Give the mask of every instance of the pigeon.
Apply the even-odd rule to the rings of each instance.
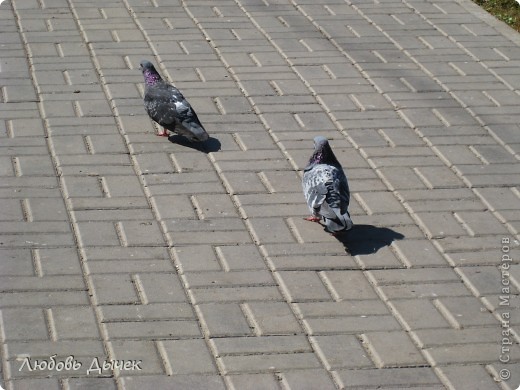
[[[149,117],[163,127],[163,132],[158,134],[160,136],[168,136],[168,130],[174,132],[187,138],[191,141],[200,142],[205,141],[209,138],[208,134],[200,122],[194,110],[178,89],[164,81],[151,62],[144,60],[139,64],[144,77],[145,85],[144,105]]]
[[[353,225],[348,209],[350,198],[349,188],[347,178],[341,166],[333,152],[327,139],[321,136],[314,137],[314,151],[304,171],[302,183],[303,191],[310,211],[312,215],[305,219],[309,221],[318,222],[323,221],[327,231],[334,235],[342,231],[350,230]]]

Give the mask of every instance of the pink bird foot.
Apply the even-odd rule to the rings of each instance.
[[[165,129],[163,129],[163,132],[157,134],[157,136],[168,137],[169,135],[168,136],[168,131]]]
[[[319,222],[320,220],[320,218],[314,216],[310,216],[303,219],[309,221],[314,222]]]

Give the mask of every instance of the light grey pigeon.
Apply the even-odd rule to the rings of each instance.
[[[184,136],[190,140],[199,142],[207,140],[209,136],[199,120],[194,110],[178,89],[163,80],[151,62],[144,60],[139,64],[143,74],[145,83],[145,88],[144,103],[146,111],[153,120],[163,127],[163,132],[158,134],[160,136],[168,136],[168,130]]]
[[[314,151],[304,171],[302,183],[303,190],[307,203],[312,215],[305,220],[316,222],[324,221],[327,231],[333,234],[339,233],[340,231],[352,229],[353,224],[348,209],[350,197],[348,182],[345,174],[341,166],[331,148],[327,139],[321,136],[314,137]]]

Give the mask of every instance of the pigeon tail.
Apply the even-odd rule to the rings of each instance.
[[[195,121],[184,121],[183,123],[182,121],[182,126],[188,130],[190,134],[189,133],[189,137],[193,140],[201,142],[206,141],[209,137],[209,136],[205,129],[200,124]]]
[[[335,233],[342,231],[348,231],[353,227],[353,223],[348,212],[341,215],[334,219],[325,218],[325,225],[328,232]]]

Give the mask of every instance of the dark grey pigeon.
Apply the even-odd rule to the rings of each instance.
[[[164,136],[168,136],[168,130],[174,132],[187,138],[191,141],[203,141],[207,140],[209,136],[199,120],[194,110],[178,89],[164,81],[156,70],[153,64],[148,61],[144,60],[139,64],[143,74],[145,83],[145,88],[144,103],[146,111],[153,120],[163,127],[163,132],[157,135]]]
[[[345,174],[340,164],[334,154],[329,144],[328,140],[324,137],[319,136],[314,138],[314,151],[304,172],[302,182],[303,190],[307,203],[312,215],[305,219],[310,221],[317,222],[323,221],[328,231],[333,234],[339,233],[340,231],[352,229],[353,224],[348,209],[350,197],[348,182]]]

